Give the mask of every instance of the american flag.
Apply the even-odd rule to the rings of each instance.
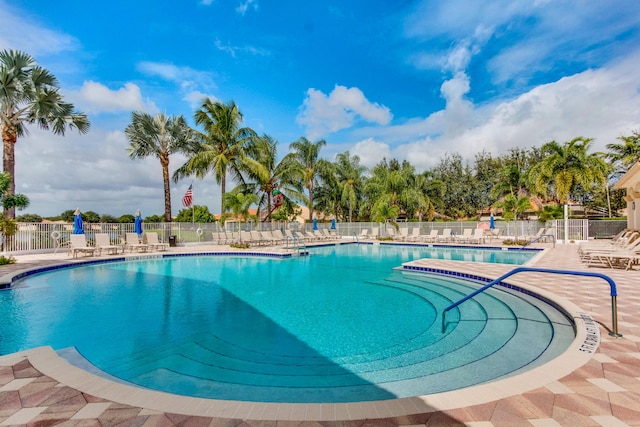
[[[192,186],[191,184],[182,199],[182,204],[186,207],[191,207],[193,197]]]

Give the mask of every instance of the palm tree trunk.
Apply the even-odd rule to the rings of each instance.
[[[224,204],[224,201],[226,189],[226,173],[223,173],[222,177],[221,178],[221,214],[223,214],[226,212]]]
[[[17,129],[14,127],[8,127],[5,123],[2,126],[3,154],[3,171],[9,175],[10,179],[9,185],[6,192],[7,195],[11,195],[15,194],[15,144],[17,140]],[[15,207],[4,210],[4,217],[12,219],[15,218]]]
[[[164,193],[165,211],[165,222],[172,222],[171,207],[170,180],[169,173],[169,158],[168,154],[165,155],[161,155],[160,161],[161,163],[163,174]]]
[[[311,222],[313,218],[313,186],[311,185],[308,186],[309,200],[309,206],[308,204],[309,210],[309,221]]]

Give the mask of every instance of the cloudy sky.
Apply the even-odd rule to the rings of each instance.
[[[16,148],[16,190],[31,197],[31,206],[22,212],[51,216],[73,208],[118,216],[141,209],[143,216],[163,213],[162,174],[157,159],[132,160],[126,155],[127,140],[123,132],[133,110],[184,116],[191,122],[193,113],[204,97],[236,103],[245,117],[244,125],[279,140],[281,156],[288,151],[289,143],[303,136],[328,141],[320,155],[329,159],[344,151],[359,155],[364,166],[372,167],[384,157],[410,160],[420,171],[432,167],[447,153],[459,153],[470,160],[483,149],[497,156],[514,146],[529,148],[553,140],[564,142],[578,136],[593,137],[596,151],[640,128],[640,4],[635,0],[594,1],[536,0],[349,0],[345,1],[181,0],[82,2],[67,0],[0,0],[0,49],[22,49],[57,76],[66,98],[89,116],[93,129],[84,136],[71,131],[62,138],[30,127],[30,136],[19,139]],[[220,191],[213,178],[193,181],[195,202],[219,212]],[[172,184],[173,215],[182,208],[180,201],[191,179]],[[172,171],[186,160],[176,155],[171,160]]]

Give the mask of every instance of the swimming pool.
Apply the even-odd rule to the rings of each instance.
[[[119,262],[67,269],[29,277],[12,291],[0,293],[5,321],[0,327],[0,354],[48,344],[59,350],[74,345],[90,361],[107,372],[135,384],[180,394],[226,399],[286,402],[341,402],[385,399],[446,391],[509,376],[544,363],[563,351],[574,336],[572,324],[563,314],[530,297],[516,293],[492,291],[464,305],[450,317],[451,324],[443,335],[438,316],[444,306],[475,288],[475,284],[458,279],[398,272],[390,269],[423,254],[428,248],[349,245],[312,249],[312,256],[285,260],[235,257],[183,257],[134,262]]]

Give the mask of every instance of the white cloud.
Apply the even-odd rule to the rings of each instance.
[[[258,56],[268,56],[271,54],[268,50],[251,46],[232,46],[229,44],[225,45],[217,38],[214,43],[217,49],[221,51],[225,52],[235,58],[238,52],[247,53],[251,55]]]
[[[307,135],[310,139],[316,139],[323,136],[352,126],[358,118],[364,121],[384,125],[388,124],[392,118],[392,114],[388,108],[379,104],[370,102],[364,95],[360,89],[354,87],[350,88],[336,85],[334,89],[328,96],[313,88],[308,89],[307,94],[297,118],[298,123],[306,127]]]
[[[139,71],[150,76],[155,76],[171,82],[175,83],[184,89],[193,89],[198,87],[208,89],[216,88],[213,76],[213,74],[209,72],[196,70],[192,68],[184,66],[177,66],[171,63],[145,61],[141,61],[136,66]]]
[[[358,142],[348,151],[353,155],[359,156],[360,160],[360,164],[368,168],[372,168],[384,158],[391,159],[391,151],[389,145],[383,142],[375,140],[374,138],[368,138]]]
[[[468,80],[463,73],[443,84],[442,93],[447,102],[445,109],[436,112],[425,118],[416,118],[399,125],[361,130],[358,134],[375,135],[376,139],[391,145],[393,157],[408,160],[421,170],[434,166],[446,152],[458,152],[471,162],[474,155],[484,150],[498,156],[513,147],[532,148],[553,140],[564,142],[579,136],[594,138],[593,149],[597,151],[605,150],[605,145],[612,142],[620,135],[629,135],[634,130],[640,129],[640,78],[635,71],[640,65],[640,52],[623,61],[601,69],[585,71],[533,89],[515,98],[485,105],[478,106],[463,98],[468,88]]]
[[[187,102],[188,102],[192,109],[196,109],[200,107],[203,101],[207,98],[211,99],[214,102],[220,101],[216,96],[208,94],[198,91],[193,91],[186,94],[182,99]]]
[[[74,102],[79,109],[88,113],[105,112],[113,112],[139,110],[150,112],[154,112],[158,111],[157,107],[150,101],[144,101],[139,87],[132,83],[127,83],[121,88],[116,90],[112,90],[100,83],[87,80],[79,91],[70,93],[70,97],[76,101]]]
[[[257,0],[243,0],[236,9],[236,13],[237,12],[244,16],[245,14],[250,8],[254,10],[258,10],[259,6]]]

